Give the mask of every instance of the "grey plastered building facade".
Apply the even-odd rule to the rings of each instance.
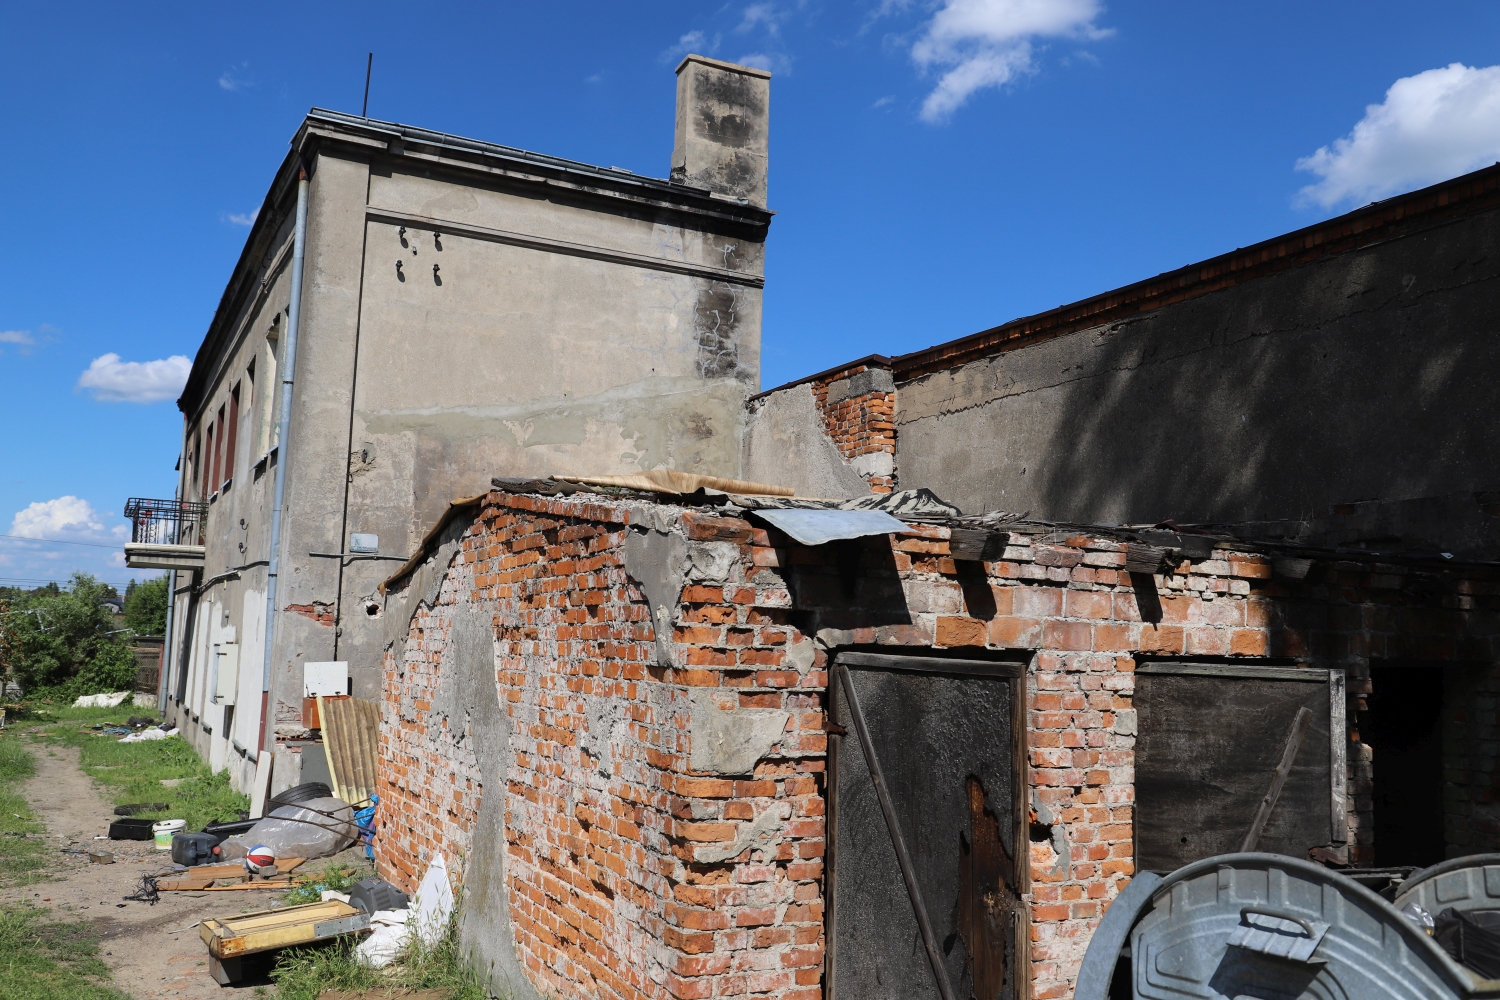
[[[745,398],[758,390],[764,246],[772,214],[766,207],[770,73],[690,55],[678,68],[678,107],[670,179],[655,179],[407,126],[314,109],[297,130],[227,286],[179,403],[186,419],[178,496],[207,502],[202,569],[178,573],[164,685],[169,716],[217,768],[230,767],[236,787],[249,787],[259,749],[301,734],[302,663],[347,660],[354,695],[378,698],[382,637],[376,586],[454,498],[483,493],[495,468],[539,475],[621,473],[663,467],[731,477],[740,474]],[[287,440],[278,441],[280,378],[285,372],[298,171],[309,177],[303,289]],[[262,685],[271,510],[276,476],[286,477],[269,685]],[[374,553],[351,553],[353,533],[378,536]]]

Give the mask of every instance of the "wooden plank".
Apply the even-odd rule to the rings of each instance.
[[[1273,772],[1268,789],[1258,806],[1241,847],[1241,853],[1255,850],[1266,823],[1275,807],[1299,750],[1312,713],[1305,705],[1298,710],[1286,738],[1281,758]]]
[[[1324,671],[1293,667],[1275,667],[1228,663],[1201,663],[1166,661],[1153,661],[1139,664],[1136,669],[1136,674],[1156,674],[1235,678],[1249,678],[1324,684],[1328,683],[1328,674]]]
[[[853,652],[840,652],[837,658],[839,663],[849,666],[913,672],[1003,678],[1014,678],[1024,676],[1025,664],[1012,661],[993,661]]]
[[[976,529],[950,528],[950,554],[953,559],[967,561],[979,561],[983,559],[986,547],[990,537],[990,531]]]
[[[289,880],[281,881],[245,882],[236,884],[219,886],[210,886],[205,891],[221,892],[226,891],[243,891],[267,889],[285,890],[294,887],[295,883]]]
[[[1346,843],[1348,839],[1347,788],[1347,757],[1348,743],[1346,677],[1343,669],[1329,669],[1330,691],[1329,699],[1330,715],[1331,763],[1330,769],[1331,799],[1331,843]]]
[[[213,885],[215,879],[185,878],[186,879],[158,880],[156,886],[159,891],[202,891]]]

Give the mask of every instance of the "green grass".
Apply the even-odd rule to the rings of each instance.
[[[63,922],[51,920],[43,910],[27,905],[0,907],[0,1000],[128,1000],[127,996],[108,985],[110,972],[98,956],[97,938],[89,921]]]
[[[353,953],[359,939],[345,938],[325,946],[293,949],[283,952],[271,974],[277,986],[276,1000],[315,1000],[325,990],[356,992],[377,989],[437,989],[444,992],[448,1000],[486,1000],[488,993],[480,984],[478,976],[462,962],[456,939],[457,917],[456,912],[444,936],[434,948],[426,949],[415,942],[396,963],[381,970],[373,970],[357,963]]]
[[[146,819],[186,819],[188,830],[197,830],[213,820],[234,820],[249,807],[249,797],[231,790],[227,771],[215,775],[185,740],[179,737],[129,744],[120,744],[118,735],[102,735],[88,728],[97,723],[123,723],[132,715],[154,715],[153,710],[123,706],[111,709],[84,709],[62,708],[32,713],[41,726],[36,729],[52,734],[50,739],[37,742],[54,742],[79,747],[82,770],[104,786],[104,793],[117,805],[140,803],[167,803],[168,809],[135,814]],[[163,779],[181,779],[181,783],[171,788],[161,785]]]
[[[373,865],[366,861],[347,863],[331,861],[325,864],[321,872],[304,874],[305,869],[299,869],[293,876],[300,880],[297,887],[284,894],[282,898],[285,905],[297,905],[320,902],[322,890],[344,891],[359,882],[374,875]]]
[[[44,839],[45,831],[28,806],[21,792],[21,783],[34,772],[34,760],[21,743],[17,728],[10,728],[0,735],[0,886],[29,884],[46,878],[47,860],[52,855]]]

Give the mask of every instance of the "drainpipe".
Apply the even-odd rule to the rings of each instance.
[[[176,570],[170,570],[168,576],[168,602],[166,617],[164,645],[159,660],[159,710],[158,715],[163,721],[166,717],[166,708],[171,675],[172,658],[171,651],[174,645],[172,632],[174,607],[176,599]]]
[[[299,173],[288,323],[282,368],[282,395],[279,421],[274,496],[268,562],[261,717],[260,752],[270,752],[274,743],[274,727],[268,724],[269,704],[276,623],[276,602],[282,519],[290,439],[290,422],[304,264],[309,182],[304,168]]]

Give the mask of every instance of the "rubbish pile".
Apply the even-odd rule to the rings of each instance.
[[[429,868],[414,899],[379,878],[365,879],[346,893],[324,889],[320,902],[203,920],[199,934],[208,949],[210,974],[223,986],[241,980],[244,957],[354,935],[366,937],[355,949],[359,961],[373,968],[383,968],[398,958],[414,939],[431,948],[440,938],[453,911],[453,897],[445,862],[440,854]]]

